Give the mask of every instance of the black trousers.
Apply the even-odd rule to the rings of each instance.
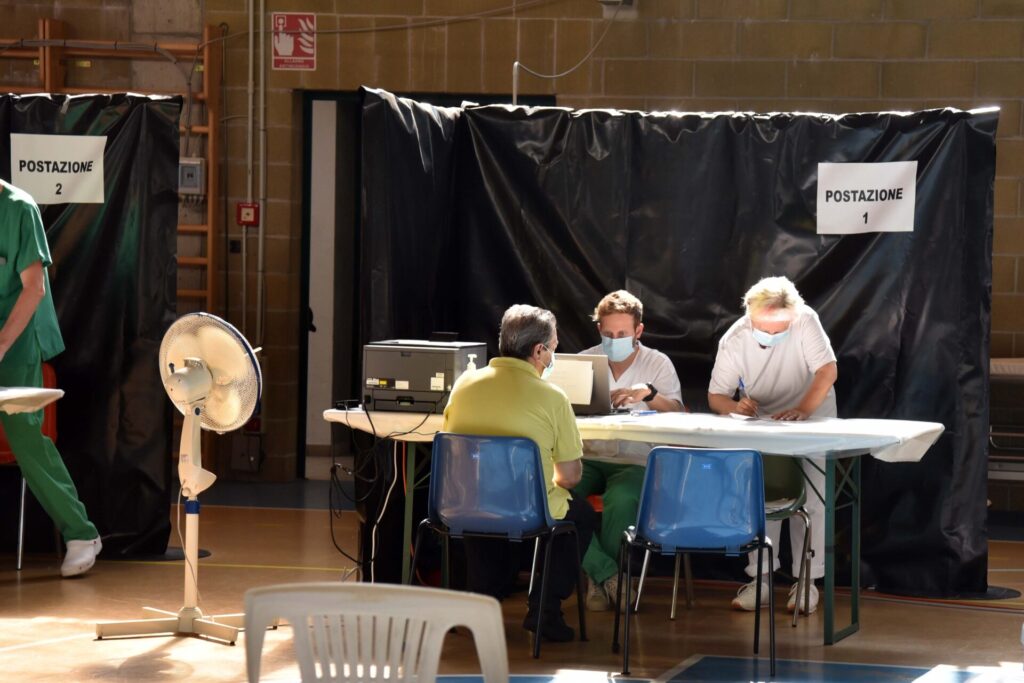
[[[512,592],[521,561],[532,561],[533,542],[514,542],[501,539],[476,538],[466,537],[464,542],[467,564],[467,588],[471,591],[490,595],[500,600]],[[597,515],[587,500],[582,497],[574,497],[569,503],[569,508],[563,520],[575,522],[577,537],[568,534],[557,536],[553,542],[544,543],[548,552],[552,553],[548,580],[546,608],[559,608],[561,601],[569,597],[575,589],[577,565],[572,553],[578,553],[581,559],[589,544],[597,524]],[[529,598],[529,605],[534,609],[539,603],[541,581],[534,580],[534,588]],[[538,560],[538,572],[543,568],[543,555]]]

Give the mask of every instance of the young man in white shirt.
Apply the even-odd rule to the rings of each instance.
[[[734,323],[721,339],[709,386],[708,400],[712,411],[721,414],[736,413],[780,420],[804,420],[812,416],[837,417],[834,384],[837,378],[836,357],[816,313],[807,306],[791,281],[784,277],[764,278],[748,290],[743,301],[746,314]],[[812,535],[810,546],[815,553],[811,563],[811,579],[824,577],[824,504],[814,493],[807,496],[806,507],[811,519]],[[746,572],[753,580],[741,587],[732,603],[733,608],[750,611],[756,610],[757,553],[750,553]],[[824,491],[824,460],[799,461],[806,479],[818,491]],[[804,526],[793,524],[790,529],[794,576],[798,575],[804,535]],[[800,591],[800,610],[809,613],[815,611],[819,594],[812,583],[808,603],[804,605],[804,592]],[[781,522],[768,522],[767,533],[777,549]],[[796,608],[796,587],[794,583],[786,606],[791,612]],[[767,582],[763,583],[761,606],[767,604]],[[764,571],[773,571],[779,567],[776,553],[775,567]]]
[[[610,396],[613,407],[666,412],[684,410],[679,378],[667,355],[641,344],[643,304],[625,289],[607,294],[598,304],[592,316],[602,343],[580,353],[608,355]],[[623,531],[635,522],[644,476],[644,467],[585,458],[581,480],[572,491],[576,497],[601,494],[603,507],[600,532],[594,534],[583,558],[583,569],[588,578],[587,608],[596,611],[607,610],[615,599],[617,588],[617,559]],[[620,448],[640,448],[646,455],[651,445],[584,442],[584,450],[587,455],[615,456]],[[610,446],[616,450],[613,454],[606,449]]]

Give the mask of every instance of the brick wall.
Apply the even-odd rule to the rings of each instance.
[[[799,110],[835,112],[997,105],[1001,107],[995,199],[992,355],[1024,357],[1024,137],[1021,118],[1024,99],[1024,0],[639,0],[635,17],[617,20],[592,58],[576,72],[554,83],[523,74],[520,84],[523,93],[554,93],[563,106],[649,109],[786,111]],[[319,70],[312,72],[268,72],[270,192],[267,248],[267,378],[268,476],[282,479],[294,471],[298,369],[298,325],[300,249],[300,116],[297,91],[305,88],[352,90],[363,84],[397,91],[509,93],[512,87],[512,61],[517,58],[533,69],[549,73],[566,69],[578,60],[607,27],[597,0],[555,0],[498,16],[394,30],[415,24],[507,7],[513,0],[267,0],[267,11],[315,11],[318,15]],[[34,15],[45,10],[79,24],[76,37],[117,38],[143,19],[159,34],[160,22],[201,9],[205,24],[227,24],[229,36],[247,30],[244,0],[91,0],[0,3],[0,8],[14,8],[13,26],[34,34]],[[246,38],[237,35],[227,40],[227,117],[245,113]],[[229,202],[244,196],[244,120],[228,120]],[[239,262],[232,259],[230,319],[238,320]]]

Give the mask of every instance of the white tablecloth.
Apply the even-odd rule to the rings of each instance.
[[[801,422],[778,422],[766,420],[743,420],[708,414],[659,413],[651,415],[618,415],[578,418],[577,423],[584,440],[617,440],[700,447],[751,448],[763,453],[801,457],[839,457],[856,453],[869,453],[877,459],[889,462],[917,462],[944,430],[940,423],[898,420],[817,418]],[[323,419],[379,436],[408,441],[429,442],[441,427],[443,416],[395,412],[375,412],[326,410]]]

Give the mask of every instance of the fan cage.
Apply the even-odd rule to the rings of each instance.
[[[211,394],[223,392],[237,395],[240,407],[237,418],[229,422],[221,422],[204,410],[200,415],[201,428],[218,432],[227,432],[239,428],[247,422],[255,411],[261,397],[262,379],[260,367],[251,346],[245,338],[234,326],[220,318],[208,313],[197,312],[184,315],[174,322],[164,335],[159,352],[159,360],[161,380],[165,380],[173,372],[169,365],[169,358],[178,343],[188,336],[196,338],[201,329],[213,326],[227,332],[237,344],[239,353],[248,359],[247,370],[240,376],[223,381],[223,374],[219,374],[214,367],[209,368],[217,380]],[[186,407],[175,402],[175,406],[184,416]],[[208,359],[202,360],[208,364]]]

